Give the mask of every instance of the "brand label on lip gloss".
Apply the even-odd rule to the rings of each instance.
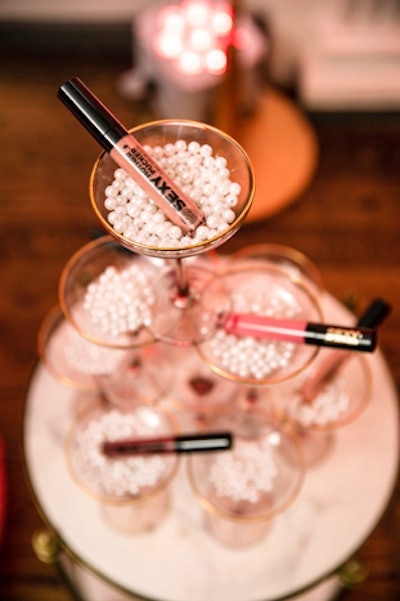
[[[326,332],[325,338],[326,342],[337,343],[344,343],[348,345],[358,346],[360,342],[363,338],[363,333],[356,329],[344,329],[332,327],[329,327]]]
[[[123,149],[125,151],[126,155],[137,167],[148,179],[156,173],[156,169],[152,163],[137,150],[137,149],[126,144],[124,144]]]
[[[139,149],[132,147],[127,144],[123,144],[123,149],[126,155],[135,166],[146,176],[149,181],[175,209],[176,211],[181,212],[183,218],[188,224],[192,224],[198,222],[198,216],[186,203],[171,186],[160,173],[157,167],[151,160],[141,153]]]
[[[171,204],[175,207],[177,211],[181,211],[186,205],[183,199],[180,198],[178,194],[174,191],[162,177],[159,175],[149,180],[153,184],[155,188],[159,190],[161,193],[168,201]]]

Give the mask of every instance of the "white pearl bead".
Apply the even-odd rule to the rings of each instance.
[[[210,170],[214,167],[215,163],[215,159],[210,155],[204,157],[203,163],[204,167],[205,167]]]
[[[232,194],[228,194],[226,197],[226,202],[228,206],[233,208],[234,207],[238,204],[238,198],[237,196]]]
[[[229,224],[233,222],[235,220],[236,216],[233,210],[228,209],[222,212],[222,219],[227,223]]]
[[[200,153],[203,157],[207,157],[211,156],[212,152],[212,147],[208,144],[204,144],[201,146]]]
[[[157,159],[158,157],[162,157],[163,153],[163,148],[160,146],[154,146],[152,149],[152,153],[151,153],[153,157]]]
[[[107,210],[112,211],[117,205],[115,198],[111,197],[107,197],[104,202],[104,205]]]
[[[240,184],[236,182],[232,182],[230,185],[230,193],[237,196],[241,193],[241,186]]]
[[[192,154],[196,154],[198,153],[200,149],[200,145],[199,143],[195,141],[191,141],[188,145],[187,147],[189,152]]]
[[[127,176],[127,175],[126,171],[122,168],[117,168],[114,172],[114,178],[118,180],[125,180]]]
[[[141,208],[132,203],[128,203],[127,208],[126,206],[126,211],[129,216],[134,219],[139,217],[141,213]]]
[[[180,227],[178,226],[172,226],[171,228],[170,226],[168,233],[170,238],[174,240],[177,240],[181,238],[182,236],[182,231]]]
[[[176,149],[175,145],[171,143],[167,143],[164,147],[164,151],[167,156],[170,156],[174,154],[176,150]]]
[[[209,231],[208,227],[203,225],[200,225],[196,230],[195,234],[196,238],[200,241],[203,241],[208,239],[208,235]]]
[[[218,176],[223,180],[228,180],[230,174],[229,169],[225,168],[220,168],[218,172]],[[229,183],[228,181],[227,183]],[[229,185],[230,187],[230,184]]]
[[[217,184],[217,192],[224,196],[228,193],[229,189],[229,183],[223,180],[219,180],[219,181]]]
[[[218,217],[214,215],[210,215],[207,219],[206,223],[207,223],[208,228],[214,229],[218,227],[219,221]]]
[[[110,185],[105,188],[105,193],[106,197],[113,198],[117,197],[118,191],[117,187]]]
[[[216,168],[221,169],[225,168],[227,165],[227,161],[225,157],[219,156],[215,158],[215,164]]]
[[[181,152],[185,151],[188,147],[188,146],[185,140],[181,139],[175,142],[175,147],[177,152]]]
[[[116,213],[113,211],[112,211],[108,214],[107,218],[108,222],[112,225],[113,225],[115,221],[118,217]]]

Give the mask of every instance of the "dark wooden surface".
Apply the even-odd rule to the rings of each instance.
[[[36,360],[36,337],[41,320],[57,299],[57,286],[61,270],[72,253],[89,240],[98,224],[90,207],[87,194],[89,173],[99,148],[86,132],[78,126],[56,97],[58,85],[72,75],[80,75],[104,100],[124,122],[132,125],[143,120],[145,110],[117,97],[114,80],[129,66],[129,58],[92,60],[91,55],[63,57],[47,55],[37,58],[28,55],[22,57],[10,57],[2,63],[0,74],[0,256],[2,281],[0,299],[1,338],[0,353],[0,432],[6,443],[8,492],[7,522],[0,560],[0,599],[7,601],[67,601],[70,597],[53,567],[39,562],[31,548],[31,536],[42,524],[31,498],[24,474],[21,446],[21,432],[25,395]],[[393,313],[380,332],[380,343],[398,387],[400,376],[400,115],[314,114],[309,116],[319,139],[320,157],[316,174],[308,189],[287,209],[269,220],[247,225],[225,246],[229,252],[251,242],[276,242],[295,247],[307,254],[320,267],[327,289],[341,300],[352,303],[358,313],[375,296],[382,296],[393,304]],[[344,594],[347,601],[397,601],[400,597],[400,496],[397,488],[393,502],[376,530],[358,554],[369,570],[369,578],[363,585]]]

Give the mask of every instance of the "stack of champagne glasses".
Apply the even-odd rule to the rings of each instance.
[[[95,497],[104,516],[114,528],[135,533],[155,529],[173,508],[170,492],[180,473],[185,475],[208,534],[226,546],[249,546],[267,535],[272,519],[287,509],[299,494],[308,468],[323,457],[334,429],[357,416],[368,401],[372,382],[361,351],[373,351],[376,337],[367,320],[357,328],[326,326],[320,303],[324,290],[318,270],[303,254],[287,247],[267,244],[247,247],[228,257],[215,250],[238,231],[250,209],[255,190],[254,174],[247,153],[230,136],[207,124],[181,120],[148,122],[125,133],[118,121],[112,132],[102,131],[107,140],[90,176],[90,200],[105,234],[77,251],[66,264],[59,281],[59,306],[46,316],[39,331],[38,348],[42,363],[59,382],[77,392],[71,426],[65,444],[65,455],[72,479],[87,493]],[[83,124],[93,133],[93,125],[87,124],[89,108],[105,122],[108,111],[79,80],[73,79],[60,88],[60,98],[71,108],[72,103],[86,103]],[[322,378],[317,373],[328,359],[331,366]]]

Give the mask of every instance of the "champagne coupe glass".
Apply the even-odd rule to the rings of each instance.
[[[188,457],[188,474],[191,487],[204,510],[203,514],[206,527],[217,540],[234,547],[251,545],[259,541],[266,533],[270,525],[271,519],[286,510],[293,502],[301,490],[305,474],[305,466],[302,456],[302,450],[296,438],[284,430],[277,427],[262,410],[256,408],[222,414],[214,421],[213,428],[230,430],[233,434],[233,448],[223,453],[215,452]]]
[[[116,348],[136,348],[154,342],[154,336],[148,327],[150,320],[151,308],[155,301],[155,292],[151,283],[160,268],[146,257],[127,250],[110,236],[104,236],[85,245],[70,258],[62,272],[59,283],[59,304],[66,318],[79,334],[95,344]]]
[[[274,243],[260,243],[246,246],[231,254],[231,261],[237,264],[269,264],[288,271],[292,275],[304,281],[305,285],[310,286],[318,297],[324,290],[324,284],[322,276],[319,269],[310,258],[300,251],[291,247],[285,245]]]
[[[108,378],[112,374],[126,370],[132,364],[132,351],[128,349],[122,349],[102,346],[94,343],[82,336],[66,319],[59,306],[56,306],[47,314],[40,325],[37,342],[38,354],[42,363],[49,373],[59,382],[66,387],[81,391],[94,391],[99,389],[101,378]]]
[[[66,439],[65,452],[66,461],[72,478],[84,492],[98,501],[103,517],[116,529],[128,532],[139,532],[156,527],[165,515],[169,505],[169,487],[175,476],[179,465],[178,455],[173,453],[161,455],[129,455],[107,456],[103,451],[103,444],[107,442],[164,436],[174,436],[175,426],[168,414],[153,406],[142,404],[128,410],[112,406],[99,398],[95,402],[91,402],[74,420]]]
[[[37,346],[40,359],[45,368],[58,382],[67,387],[82,392],[101,392],[109,402],[120,407],[129,408],[139,403],[146,403],[160,400],[167,391],[172,379],[172,360],[169,352],[170,348],[158,342],[150,343],[148,345],[133,349],[117,348],[95,344],[81,335],[64,316],[57,305],[45,317],[39,329]]]
[[[55,369],[71,380],[75,380],[80,372],[78,380],[82,385],[82,372],[86,374],[83,383],[102,391],[109,400],[120,406],[129,406],[149,397],[158,397],[166,389],[170,377],[168,353],[156,340],[149,328],[152,306],[155,302],[156,292],[152,283],[159,273],[161,261],[131,251],[122,246],[112,236],[104,236],[85,245],[72,256],[63,270],[59,284],[59,300],[66,322],[60,332],[66,331],[68,336],[53,335],[46,345],[43,335],[41,339],[47,364],[55,367],[55,361],[51,361],[50,349],[58,345],[58,364]],[[64,340],[65,348],[61,347]]]
[[[366,408],[371,397],[372,385],[372,376],[368,360],[358,353],[323,349],[318,360],[300,374],[297,379],[285,382],[270,391],[270,399],[281,419],[281,423],[285,423],[296,432],[303,445],[307,465],[311,466],[323,459],[331,448],[334,441],[334,432],[339,428],[357,419]],[[322,380],[318,375],[320,365],[340,354],[346,355],[340,366],[332,373],[328,373]]]
[[[157,297],[153,305],[150,328],[156,337],[172,344],[188,346],[207,338],[216,329],[217,319],[214,304],[229,308],[229,297],[224,288],[216,283],[216,275],[199,262],[186,259],[216,248],[230,238],[238,230],[250,208],[254,193],[254,179],[252,167],[247,154],[230,136],[207,124],[184,120],[162,120],[144,124],[129,131],[152,157],[156,159],[165,173],[200,207],[206,222],[198,226],[192,236],[183,235],[144,194],[140,189],[135,188],[134,198],[127,188],[123,172],[106,152],[102,153],[94,165],[90,180],[90,195],[93,208],[103,227],[125,248],[147,256],[168,260],[159,278],[154,284],[157,290]],[[200,305],[203,289],[214,281],[214,298]],[[132,179],[127,185],[132,189]]]
[[[319,347],[303,344],[298,344],[282,339],[258,339],[249,335],[241,336],[225,331],[225,324],[230,315],[224,315],[224,308],[220,306],[220,327],[213,337],[196,346],[199,353],[212,370],[224,377],[249,386],[275,384],[297,375],[314,361],[319,351]],[[268,264],[246,264],[229,270],[220,278],[230,295],[233,314],[243,314],[313,322],[322,322],[322,312],[317,299],[310,288],[304,285],[303,281],[283,269]],[[209,302],[208,295],[215,297],[211,286],[203,294],[204,301]]]

